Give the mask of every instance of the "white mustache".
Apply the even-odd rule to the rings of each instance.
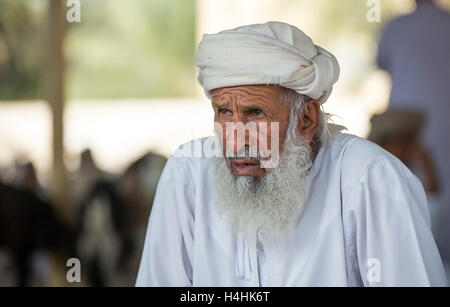
[[[262,147],[259,151],[258,149],[247,145],[242,147],[236,152],[234,152],[226,148],[226,158],[230,159],[230,160],[234,159],[243,158],[251,159],[256,161],[260,161],[262,159],[268,158],[270,154],[270,151],[262,149]]]

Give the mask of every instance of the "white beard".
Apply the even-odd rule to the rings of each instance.
[[[235,176],[226,164],[224,157],[216,158],[216,185],[220,207],[224,216],[229,220],[235,236],[241,231],[248,239],[258,231],[258,240],[265,245],[270,245],[281,241],[291,234],[304,210],[308,195],[308,175],[312,162],[311,148],[303,142],[300,138],[296,138],[295,142],[289,137],[286,142],[277,167],[271,170],[259,181],[253,176]]]

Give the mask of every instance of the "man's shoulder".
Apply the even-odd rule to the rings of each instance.
[[[355,135],[344,133],[340,133],[331,139],[330,143],[333,150],[342,151],[346,158],[356,158],[364,154],[365,159],[362,160],[365,161],[382,157],[390,156],[390,154],[378,145],[366,139],[359,137]]]
[[[378,145],[366,139],[350,134],[342,133],[333,139],[344,153],[346,158],[352,159],[360,157],[364,157],[365,158],[360,160],[364,162],[375,160],[383,157],[393,157],[392,155]]]
[[[390,210],[394,207],[404,210],[413,210],[411,206],[417,206],[425,218],[429,219],[426,206],[426,198],[423,186],[419,179],[410,171],[408,167],[396,157],[379,146],[367,140],[354,136],[350,136],[342,138],[341,173],[340,171],[341,187],[350,195],[357,191],[371,191],[373,199],[378,201],[372,202],[368,202],[354,201],[343,207],[355,209],[363,205],[373,208]],[[407,200],[414,199],[413,203]]]
[[[331,141],[335,143],[330,146],[334,147],[335,154],[340,155],[343,185],[351,185],[359,182],[363,175],[373,167],[381,165],[391,165],[398,169],[406,168],[400,160],[376,144],[368,140],[349,134],[341,134]]]
[[[192,181],[196,178],[195,174],[201,174],[211,163],[211,159],[217,155],[215,148],[216,144],[215,142],[216,138],[212,135],[207,137],[197,138],[181,144],[170,156],[166,166],[167,172],[176,172]]]

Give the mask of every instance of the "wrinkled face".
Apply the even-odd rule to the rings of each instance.
[[[258,146],[259,150],[268,151],[273,151],[272,145],[278,147],[277,152],[281,152],[280,144],[284,143],[289,121],[289,110],[285,104],[281,100],[281,96],[285,93],[286,89],[282,87],[259,85],[248,85],[246,86],[236,86],[217,89],[212,91],[212,104],[215,115],[215,122],[221,126],[220,132],[216,126],[216,131],[222,138],[222,145],[224,157],[231,153],[237,154],[248,148],[254,141]],[[252,176],[258,178],[262,178],[268,170],[261,165],[261,160],[257,159],[251,159],[244,157],[232,157],[227,159],[227,165],[236,176]],[[254,134],[249,130],[245,130],[245,140],[239,143],[237,132],[229,133],[227,138],[227,123],[248,125],[250,123],[254,123],[257,128]],[[273,123],[278,123],[278,129],[274,129]],[[267,127],[264,131],[258,127]]]

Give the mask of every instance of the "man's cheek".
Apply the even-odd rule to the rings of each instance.
[[[273,168],[277,167],[280,158],[279,155],[280,133],[279,132],[279,122],[270,122],[270,128],[264,139],[266,140],[264,147],[266,148],[263,154],[263,158],[261,161],[261,168]]]
[[[220,121],[215,121],[214,124],[214,128],[216,135],[218,138],[222,148],[223,148],[225,154],[226,142],[226,135],[225,124]]]

